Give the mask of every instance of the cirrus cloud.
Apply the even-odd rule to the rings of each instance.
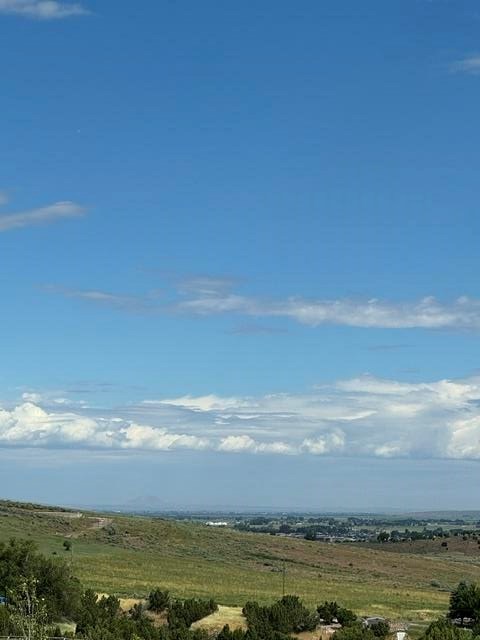
[[[78,3],[68,3],[55,0],[0,0],[0,14],[15,15],[31,19],[46,20],[58,20],[71,17],[89,15],[90,11],[82,5]]]
[[[392,301],[375,298],[365,299],[339,298],[335,299],[307,298],[295,296],[277,299],[235,293],[233,280],[201,277],[184,281],[174,290],[160,297],[156,291],[132,297],[99,289],[88,291],[68,287],[48,286],[46,290],[95,304],[109,305],[114,308],[135,313],[180,314],[196,317],[230,316],[236,319],[243,317],[259,319],[273,319],[293,321],[302,325],[313,327],[336,325],[369,329],[410,329],[480,331],[480,299],[460,296],[449,302],[443,302],[431,295],[412,301]],[[264,333],[285,333],[285,328],[268,326]],[[262,332],[261,325],[252,330],[234,332],[245,334]],[[126,305],[122,302],[128,297],[133,304]]]
[[[464,58],[455,62],[451,67],[452,71],[458,73],[463,73],[472,75],[476,75],[480,74],[480,57],[479,53],[474,55],[471,55]]]
[[[47,206],[17,213],[0,215],[0,233],[12,230],[18,228],[51,223],[61,219],[72,218],[85,215],[87,209],[71,201],[62,201]]]
[[[312,327],[329,324],[366,328],[408,329],[412,328],[439,329],[458,328],[474,330],[480,330],[480,300],[462,296],[448,304],[442,303],[431,295],[414,302],[391,302],[374,298],[366,300],[342,299],[327,300],[292,297],[282,300],[270,300],[239,295],[231,292],[208,295],[200,293],[190,295],[187,299],[178,301],[175,307],[177,311],[202,316],[225,314],[234,314],[261,317],[287,318]]]

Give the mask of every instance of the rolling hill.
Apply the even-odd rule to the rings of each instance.
[[[269,535],[237,532],[230,529],[216,529],[199,524],[149,517],[74,511],[3,501],[0,505],[0,542],[13,537],[33,539],[43,553],[68,560],[85,586],[121,596],[142,597],[154,586],[169,589],[175,597],[212,597],[223,605],[242,605],[251,598],[265,604],[282,596],[282,567],[285,560],[286,592],[298,594],[310,607],[324,600],[335,599],[360,613],[384,615],[393,619],[416,620],[432,619],[446,610],[450,589],[463,579],[477,581],[480,577],[480,548],[458,546],[450,553],[435,543],[418,553],[416,547],[406,546],[394,553],[381,547],[367,548],[358,545],[320,543]],[[72,541],[72,552],[65,551],[64,540]]]

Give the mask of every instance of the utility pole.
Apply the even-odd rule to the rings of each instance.
[[[282,571],[282,596],[285,596],[285,587],[286,569],[285,558],[283,558]]]

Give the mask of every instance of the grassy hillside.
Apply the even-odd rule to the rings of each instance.
[[[450,554],[434,543],[422,555],[410,546],[393,553],[386,549],[323,543],[210,528],[202,525],[143,517],[58,511],[39,507],[0,503],[0,541],[14,536],[33,539],[44,553],[69,559],[82,582],[98,591],[127,596],[143,596],[154,586],[166,587],[177,597],[208,596],[225,605],[243,605],[249,598],[264,603],[270,602],[282,595],[282,563],[285,558],[287,592],[299,594],[310,606],[329,598],[335,599],[361,613],[384,615],[395,619],[418,620],[433,618],[447,608],[448,590],[462,579],[480,580],[480,550],[469,546],[467,554],[459,546]],[[63,543],[67,538],[73,541],[73,555],[63,549]]]

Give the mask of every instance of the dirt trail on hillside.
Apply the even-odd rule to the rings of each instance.
[[[89,528],[95,530],[100,529],[109,525],[112,524],[113,520],[112,518],[100,517],[89,517],[90,522],[91,520]]]

